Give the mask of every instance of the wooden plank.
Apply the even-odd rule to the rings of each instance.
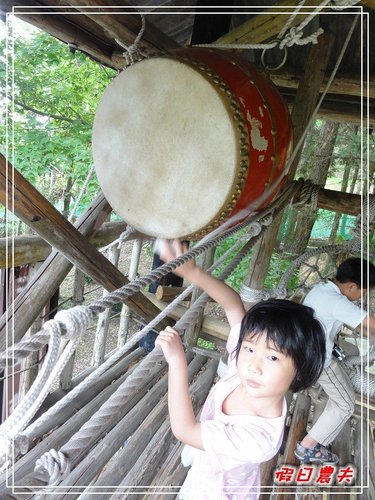
[[[6,205],[8,193],[14,193],[14,213],[35,231],[63,254],[69,260],[85,273],[96,281],[109,291],[113,291],[129,282],[127,278],[113,265],[70,223],[15,169],[11,165],[4,156],[0,154],[0,202]],[[147,320],[153,319],[159,310],[139,292],[125,300],[135,313]],[[164,321],[164,325],[169,323]]]
[[[260,43],[273,38],[281,31],[292,13],[292,7],[298,6],[299,0],[282,0],[270,9],[265,9],[264,13],[260,14],[245,22],[233,30],[219,38],[216,42],[225,44],[236,43],[242,44],[251,43]],[[301,13],[296,16],[291,23],[291,27],[301,23],[312,11],[309,9],[301,9]],[[321,0],[306,0],[304,6],[310,6],[314,7],[321,4]],[[251,10],[250,6],[247,10]]]
[[[361,115],[362,109],[366,120],[368,115],[370,128],[374,122],[374,107],[373,102],[371,99],[368,106],[366,102],[361,106],[360,97],[356,102],[353,97],[350,102],[346,102],[345,98],[343,99],[339,98],[338,96],[333,99],[330,99],[326,96],[319,108],[316,117],[319,118],[340,123],[347,123],[356,124],[362,126],[363,122]],[[290,109],[293,107],[295,99],[294,95],[287,94],[285,92],[281,92],[284,100]]]

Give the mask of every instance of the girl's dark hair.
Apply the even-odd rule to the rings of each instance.
[[[365,260],[366,259],[354,258],[355,257],[347,259],[340,264],[337,270],[336,276],[336,280],[341,283],[346,283],[351,282],[356,284],[360,288],[366,289],[367,287],[372,288],[375,284],[375,267],[372,263]]]
[[[292,358],[296,369],[296,375],[289,389],[295,392],[307,388],[315,383],[319,377],[323,369],[326,351],[325,346],[325,336],[323,328],[320,323],[314,316],[313,310],[309,307],[287,300],[270,299],[256,304],[248,311],[242,320],[238,344],[234,352],[237,360],[244,338],[251,339],[265,332],[268,342],[274,343],[282,353]]]

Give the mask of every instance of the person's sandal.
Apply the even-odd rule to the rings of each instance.
[[[319,443],[312,449],[304,447],[298,441],[297,444],[296,449],[294,452],[295,456],[303,463],[331,464],[338,464],[339,460],[338,456],[333,453],[327,448]]]

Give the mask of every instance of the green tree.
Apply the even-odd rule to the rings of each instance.
[[[5,39],[1,43],[0,62],[8,62],[8,68],[14,67],[14,79],[10,81],[11,71],[8,71],[8,82],[4,64],[0,67],[0,87],[4,89],[8,83],[8,96],[2,91],[2,98],[13,99],[14,106],[8,106],[8,135],[9,147],[6,153],[4,146],[2,151],[20,172],[56,206],[68,216],[69,208],[79,194],[92,164],[91,145],[91,131],[96,108],[105,88],[115,75],[115,71],[94,62],[81,53],[70,51],[67,45],[45,33],[30,27],[30,34],[26,36],[15,35],[8,37],[8,54]],[[82,199],[83,206],[89,202],[98,188],[95,176],[90,182]],[[4,125],[0,131],[3,140],[5,135]]]

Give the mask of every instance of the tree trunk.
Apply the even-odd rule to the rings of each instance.
[[[315,184],[324,186],[326,181],[338,132],[339,124],[332,122],[326,122],[320,131],[316,145],[316,153],[312,159],[314,167],[310,176],[310,180]],[[304,207],[298,214],[297,218],[296,229],[293,239],[293,253],[298,256],[305,251],[311,234],[312,229],[317,218],[317,210],[309,207]]]
[[[67,180],[66,186],[63,192],[63,212],[62,210],[63,215],[67,218],[69,217],[70,209],[70,204],[72,197],[72,189],[74,182],[71,176],[69,176]]]
[[[329,239],[329,243],[332,244],[334,243],[336,238],[342,213],[338,211],[335,215]],[[341,187],[341,191],[347,192],[346,191],[348,186],[350,169],[351,169],[351,162],[347,162],[345,168],[342,182]]]

